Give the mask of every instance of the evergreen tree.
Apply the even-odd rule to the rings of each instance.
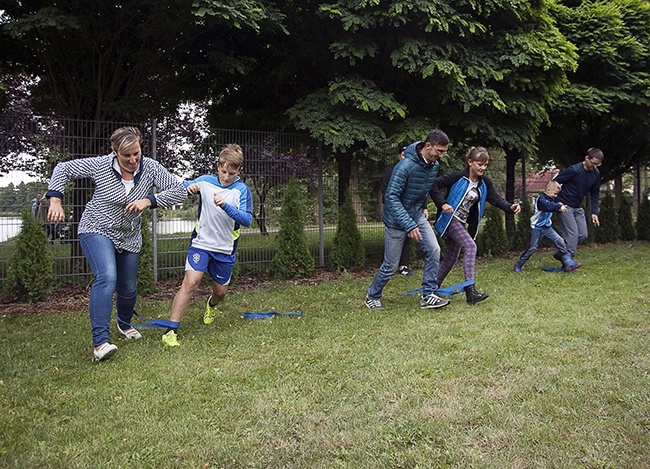
[[[280,228],[276,240],[277,250],[271,264],[272,273],[276,278],[285,279],[308,276],[314,270],[314,260],[309,249],[304,228],[304,216],[300,201],[300,193],[296,179],[292,178],[289,182],[286,189],[279,220]]]
[[[153,277],[154,268],[153,263],[153,245],[151,225],[152,219],[151,212],[146,212],[142,215],[141,224],[142,244],[139,261],[137,283],[138,292],[143,295],[147,295],[155,292],[156,288]]]
[[[641,202],[638,210],[636,228],[637,240],[643,240],[650,241],[650,200],[649,195],[650,194],[646,193],[643,198]]]
[[[620,240],[620,230],[617,211],[615,205],[614,197],[609,192],[601,199],[599,206],[599,216],[600,226],[594,226],[594,240],[599,243],[615,242]]]
[[[631,241],[636,239],[636,233],[633,218],[632,211],[632,207],[627,198],[623,197],[620,209],[618,211],[618,215],[621,238],[619,239],[626,241]]]
[[[330,253],[330,261],[333,268],[337,270],[347,270],[364,266],[365,256],[365,252],[360,232],[357,225],[356,215],[352,203],[352,195],[349,187],[345,194],[345,202],[339,207],[339,211],[337,229],[333,242],[333,247]]]
[[[29,207],[22,210],[22,222],[21,229],[17,237],[16,246],[8,266],[7,281],[5,285],[5,292],[12,300],[35,302],[42,301],[51,293],[55,279],[53,258],[48,240],[41,221],[33,217]]]
[[[483,239],[483,246],[484,250],[482,255],[488,257],[492,257],[504,255],[508,250],[508,240],[505,229],[504,218],[502,212],[499,208],[492,205],[488,205],[485,210],[485,221],[482,233]]]

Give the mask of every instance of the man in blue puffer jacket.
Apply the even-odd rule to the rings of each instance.
[[[427,198],[439,171],[439,160],[447,151],[449,144],[449,137],[442,131],[434,128],[427,136],[425,141],[411,144],[405,149],[405,158],[395,166],[386,190],[383,217],[385,228],[385,240],[384,259],[366,295],[365,304],[369,309],[384,310],[381,301],[382,292],[384,287],[398,268],[401,251],[406,238],[419,242],[425,254],[425,261],[422,285],[423,293],[419,304],[424,308],[438,308],[448,305],[449,301],[438,296],[434,292],[438,289],[437,278],[440,253],[440,248],[432,228],[424,212]]]

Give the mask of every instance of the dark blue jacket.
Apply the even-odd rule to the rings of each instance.
[[[563,185],[562,189],[557,198],[558,201],[564,203],[570,207],[577,208],[581,206],[583,198],[590,192],[591,198],[591,213],[597,216],[599,209],[599,192],[601,181],[600,171],[597,168],[592,171],[585,171],[582,161],[568,167],[557,175],[554,180]]]
[[[405,158],[397,163],[393,171],[386,190],[383,217],[383,221],[386,227],[401,230],[408,233],[417,227],[417,221],[422,215],[430,191],[438,173],[439,165],[437,161],[432,164],[426,162],[421,154],[421,148],[425,146],[423,142],[417,142],[408,146],[404,152]]]
[[[435,224],[436,230],[440,235],[444,234],[451,221],[453,214],[444,212],[441,207],[446,203],[452,206],[454,213],[464,198],[470,183],[468,167],[437,178],[431,191],[432,198],[437,207],[437,220]],[[470,208],[468,219],[468,232],[472,238],[476,238],[480,221],[483,217],[486,201],[509,213],[514,213],[511,209],[511,204],[501,197],[494,187],[490,179],[485,175],[478,180],[479,201]],[[448,188],[448,193],[446,198],[442,195],[441,188]]]
[[[562,205],[553,198],[544,192],[542,192],[536,200],[535,203],[535,211],[532,217],[530,218],[531,222],[531,228],[535,229],[552,226],[552,218],[553,212],[557,212],[561,209]]]

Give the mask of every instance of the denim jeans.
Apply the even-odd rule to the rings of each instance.
[[[381,298],[384,287],[398,268],[403,245],[407,236],[407,232],[397,229],[385,227],[385,236],[384,259],[367,293],[369,297],[376,299]],[[422,285],[424,295],[428,294],[437,290],[438,286],[436,280],[438,272],[440,253],[440,247],[436,238],[432,226],[423,214],[418,221],[418,227],[422,236],[420,245],[425,255],[425,261]]]
[[[567,212],[557,212],[557,217],[565,244],[567,249],[572,256],[575,257],[577,251],[578,245],[586,240],[588,236],[588,229],[584,209],[581,207],[576,208],[567,206]]]
[[[116,307],[120,327],[124,330],[129,329],[137,296],[137,279],[140,254],[131,252],[116,250],[114,244],[108,237],[97,234],[85,233],[79,235],[80,246],[92,270],[94,277],[90,298],[89,313],[92,330],[93,343],[95,347],[109,341],[109,331],[113,300],[113,294],[116,293]]]
[[[531,230],[530,243],[528,248],[520,257],[518,262],[519,266],[523,266],[529,259],[536,250],[542,240],[545,238],[551,241],[555,246],[562,257],[569,253],[562,237],[551,227],[544,227],[542,228],[536,228]]]

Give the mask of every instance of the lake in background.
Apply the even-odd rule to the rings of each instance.
[[[189,235],[194,228],[195,220],[170,219],[157,221],[157,233],[160,235],[164,235],[180,233],[185,233]],[[21,218],[17,217],[0,217],[0,242],[3,242],[15,236],[19,233],[21,225]]]

